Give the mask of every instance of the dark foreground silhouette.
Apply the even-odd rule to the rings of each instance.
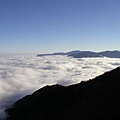
[[[84,82],[66,87],[59,85],[47,86],[35,92],[31,95],[29,95],[23,98],[18,101],[10,108],[5,111],[8,115],[8,116],[7,120],[119,120],[120,118],[120,68],[117,68],[109,72],[107,72],[102,75],[95,78],[95,79]]]

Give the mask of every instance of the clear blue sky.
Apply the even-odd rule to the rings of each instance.
[[[62,51],[78,50],[90,50],[94,51],[111,50],[119,50],[120,46],[120,0],[0,0],[0,53],[46,53]]]

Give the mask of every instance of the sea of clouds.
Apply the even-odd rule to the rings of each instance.
[[[82,81],[88,80],[93,78],[107,71],[109,71],[119,66],[120,66],[120,59],[114,58],[75,58],[64,56],[51,56],[37,57],[34,55],[0,55],[0,120],[1,120],[6,116],[4,112],[4,110],[8,107],[13,103],[24,96],[32,93],[36,90],[46,85],[59,84],[67,86],[68,85],[78,83]]]

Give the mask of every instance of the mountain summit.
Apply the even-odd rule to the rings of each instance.
[[[36,56],[40,57],[44,56],[59,55],[65,55],[70,56],[76,58],[91,57],[103,57],[116,58],[120,58],[120,51],[117,50],[113,51],[107,51],[99,52],[85,51],[81,51],[77,50],[75,51],[71,51],[66,53],[62,52],[55,53],[49,54],[39,54]]]
[[[47,86],[42,88],[35,92],[31,95],[29,95],[19,100],[10,108],[5,111],[8,115],[8,116],[6,120],[116,120],[120,119],[120,69],[119,67],[111,71],[105,73],[91,80],[66,87],[59,85]]]

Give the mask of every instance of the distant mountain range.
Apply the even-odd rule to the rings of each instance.
[[[75,50],[77,51],[72,51],[64,53],[65,52],[61,52],[49,54],[39,54],[37,55],[38,57],[45,56],[60,55],[64,55],[71,56],[75,58],[91,57],[103,57],[116,58],[120,58],[120,51],[117,50],[113,51],[109,51],[97,52],[87,51],[83,51]]]
[[[59,85],[47,86],[42,88],[35,92],[31,95],[29,95],[19,100],[10,108],[6,110],[6,112],[8,116],[6,120],[119,120],[120,118],[120,69],[119,67],[111,71],[105,73],[91,80],[66,87]]]

